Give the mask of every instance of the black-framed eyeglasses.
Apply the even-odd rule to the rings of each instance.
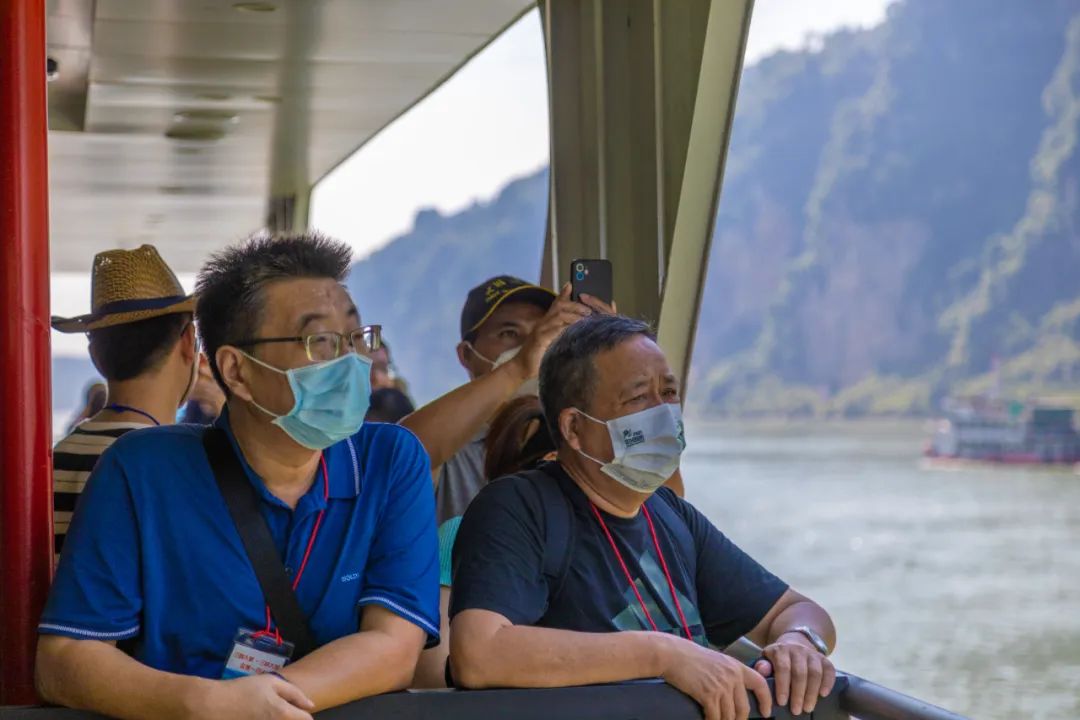
[[[238,347],[251,347],[256,345],[270,343],[297,342],[304,346],[308,359],[314,362],[323,362],[336,359],[342,355],[343,348],[347,347],[355,352],[368,356],[381,348],[381,325],[366,325],[346,334],[329,331],[300,336],[263,338],[251,338],[228,344]]]

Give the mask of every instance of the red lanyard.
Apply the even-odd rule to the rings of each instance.
[[[292,589],[295,593],[303,574],[325,513],[325,508],[318,514],[301,563],[292,585]],[[250,637],[254,638],[273,635],[278,645],[282,643],[280,632],[272,623],[270,607],[265,605],[266,624],[264,630],[255,633]],[[328,500],[328,475],[326,462],[324,457],[320,457],[321,466],[324,482],[324,502]]]
[[[659,632],[658,628],[649,611],[608,528],[595,504],[590,502],[590,506],[612,549],[627,580],[643,611],[645,616],[653,630]],[[657,555],[659,559],[669,587],[672,597],[686,636],[690,641],[695,642],[684,614],[667,564],[661,549],[652,519],[647,507],[643,503],[642,510],[646,518]]]

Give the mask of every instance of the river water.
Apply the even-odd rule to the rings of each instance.
[[[920,461],[923,427],[914,423],[739,425],[690,422],[687,429],[688,447],[683,466],[689,498],[741,547],[782,578],[829,609],[838,628],[837,667],[974,718],[1080,718],[1080,475],[1072,470],[981,466],[933,468]]]

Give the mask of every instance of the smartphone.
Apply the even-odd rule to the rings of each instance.
[[[610,261],[602,259],[576,259],[571,262],[570,270],[571,284],[571,299],[579,302],[581,294],[586,294],[598,299],[607,304],[611,305],[613,298],[613,284],[612,265]]]

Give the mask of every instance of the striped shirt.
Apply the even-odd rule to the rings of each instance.
[[[128,422],[95,422],[87,421],[78,425],[55,446],[53,453],[54,499],[54,550],[57,556],[61,551],[76,503],[99,457],[116,439],[130,430],[149,427],[149,424]]]

